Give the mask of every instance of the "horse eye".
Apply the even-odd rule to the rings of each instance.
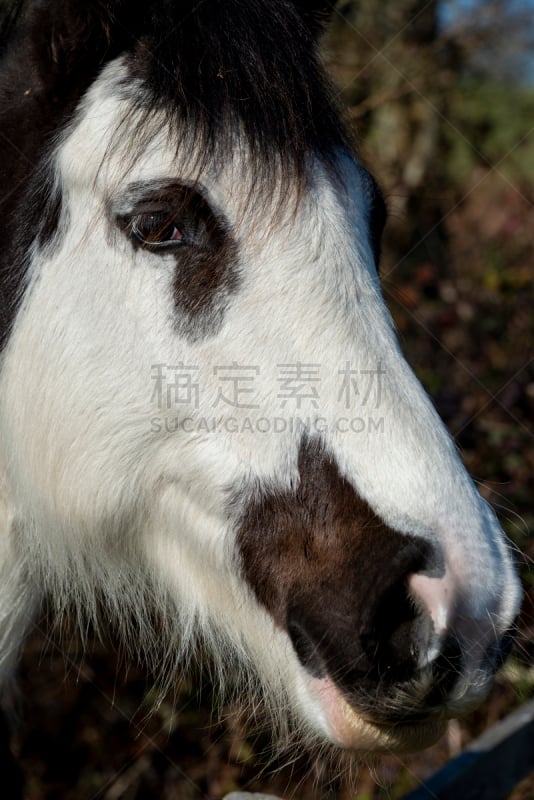
[[[131,222],[131,230],[137,239],[144,244],[154,247],[184,243],[184,236],[182,232],[178,227],[175,219],[166,212],[152,212],[140,214],[134,217]]]

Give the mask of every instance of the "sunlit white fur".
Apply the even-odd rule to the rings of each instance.
[[[452,442],[400,352],[381,296],[369,244],[358,167],[345,155],[339,154],[348,193],[334,183],[321,164],[313,164],[313,187],[295,209],[296,198],[288,198],[287,211],[271,217],[262,207],[245,209],[247,153],[239,148],[233,164],[191,175],[192,145],[186,138],[177,150],[174,134],[159,117],[145,121],[153,131],[141,156],[132,160],[127,125],[117,128],[132,106],[126,90],[118,88],[125,69],[119,61],[108,67],[89,93],[72,127],[65,133],[52,158],[64,199],[59,245],[33,253],[29,286],[0,369],[0,679],[7,680],[28,619],[40,594],[50,591],[60,612],[71,604],[92,615],[102,594],[126,636],[141,640],[149,654],[152,648],[149,609],[157,604],[169,632],[164,666],[172,670],[197,636],[208,640],[223,669],[231,653],[260,674],[274,708],[289,705],[302,722],[334,739],[327,709],[322,707],[285,634],[276,628],[240,577],[234,540],[236,517],[226,510],[230,490],[264,484],[282,489],[296,484],[300,432],[225,431],[166,432],[164,421],[180,415],[194,420],[233,417],[238,427],[263,419],[308,417],[346,476],[387,524],[442,545],[452,592],[448,623],[472,650],[478,636],[486,642],[509,626],[517,610],[518,588],[501,529],[467,477]],[[227,300],[222,329],[196,342],[181,333],[172,298],[173,258],[136,250],[109,218],[113,209],[120,209],[129,184],[161,178],[200,181],[211,203],[225,213],[239,246],[240,289]],[[179,363],[200,366],[201,376],[200,408],[159,409],[153,397],[152,366]],[[320,364],[319,407],[279,402],[279,364]],[[254,384],[254,410],[216,404],[219,383],[212,368],[233,363],[261,368]],[[357,369],[383,369],[381,398],[374,391],[365,405],[356,398],[348,411],[339,396],[340,371],[348,361]],[[356,433],[339,429],[340,418],[372,418],[374,427]],[[471,701],[468,689],[477,666],[475,662],[456,698],[459,708]],[[358,746],[358,720],[354,719],[351,746]]]

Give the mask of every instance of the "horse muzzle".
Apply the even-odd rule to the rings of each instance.
[[[343,746],[361,750],[383,748],[396,751],[416,749],[438,738],[447,718],[463,714],[482,700],[511,643],[506,631],[512,623],[515,607],[515,583],[506,602],[505,566],[512,573],[504,558],[482,558],[491,547],[482,543],[477,575],[465,556],[467,538],[443,530],[421,536],[402,532],[386,524],[340,472],[335,460],[308,442],[300,448],[298,486],[282,490],[251,494],[236,534],[244,577],[277,629],[287,634],[297,658],[299,706],[310,722]],[[488,528],[488,537],[497,535],[497,529]]]
[[[493,676],[508,655],[513,643],[511,631],[497,638],[493,627],[479,620],[479,639],[463,640],[448,632],[436,631],[431,615],[410,593],[411,575],[400,579],[400,587],[389,592],[388,602],[377,602],[373,613],[365,615],[366,625],[355,625],[352,640],[347,641],[347,629],[341,637],[333,602],[315,606],[313,615],[293,604],[288,615],[288,631],[299,660],[307,673],[306,690],[329,738],[343,747],[359,751],[411,752],[433,744],[443,733],[448,719],[463,715],[480,703],[490,688]],[[395,602],[393,609],[390,604],[394,596]]]

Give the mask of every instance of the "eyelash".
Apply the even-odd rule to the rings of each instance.
[[[129,226],[132,235],[141,243],[151,248],[165,248],[182,246],[188,243],[181,225],[166,211],[155,211],[138,214],[131,218]]]

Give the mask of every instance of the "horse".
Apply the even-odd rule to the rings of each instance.
[[[325,0],[110,0],[21,0],[4,4],[0,96],[1,186],[0,358],[0,684],[6,697],[26,634],[46,598],[59,622],[73,613],[82,630],[103,620],[168,683],[200,650],[210,652],[217,680],[247,685],[270,710],[274,732],[287,726],[303,741],[323,742],[358,753],[411,751],[436,741],[452,716],[462,715],[481,701],[507,651],[519,601],[519,586],[509,546],[492,510],[473,485],[442,422],[402,354],[380,290],[378,267],[387,206],[376,181],[360,160],[319,55],[319,42],[335,5]]]

